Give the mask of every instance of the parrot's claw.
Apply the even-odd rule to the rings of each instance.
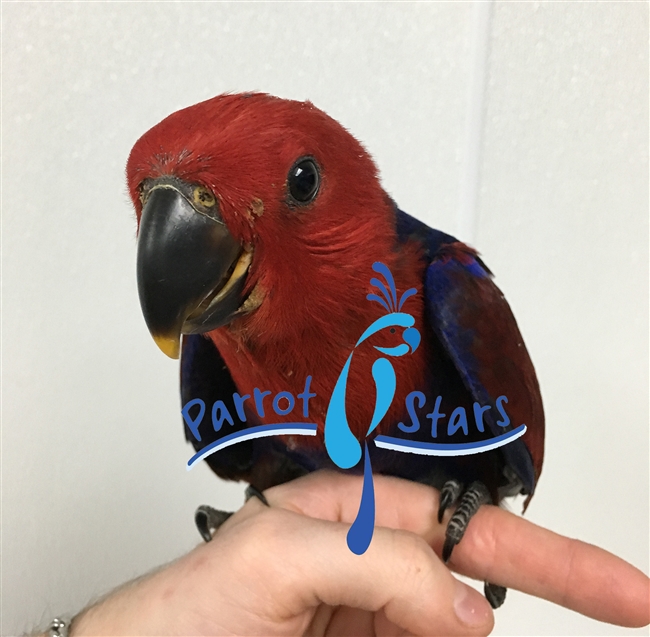
[[[461,496],[457,508],[450,519],[446,529],[446,536],[442,554],[443,561],[447,562],[451,555],[454,547],[459,543],[463,536],[471,519],[482,504],[492,503],[492,499],[485,485],[479,481],[475,481],[469,487]]]
[[[255,487],[253,485],[249,485],[245,491],[245,500],[247,501],[253,497],[257,497],[262,503],[268,507],[270,507],[270,505],[266,498],[261,491],[260,491]]]
[[[505,587],[485,582],[484,585],[484,593],[486,598],[492,607],[494,609],[498,608],[504,603],[507,591]]]
[[[198,530],[205,542],[210,542],[214,534],[219,528],[233,513],[218,510],[206,505],[200,505],[195,512],[195,523]]]
[[[200,505],[195,512],[195,523],[200,534],[205,542],[210,542],[214,534],[227,519],[234,513],[217,510],[207,505]],[[257,497],[265,506],[270,506],[264,494],[252,485],[249,485],[245,492],[245,500],[247,501],[252,497]]]
[[[479,481],[473,482],[467,490],[462,494],[463,485],[455,480],[450,480],[445,483],[441,492],[438,516],[438,521],[441,522],[446,509],[458,501],[458,505],[447,526],[442,555],[444,562],[448,561],[451,556],[453,549],[461,540],[471,519],[481,505],[491,503],[492,499],[485,485]],[[485,582],[484,587],[485,596],[493,609],[500,607],[504,602],[507,590],[505,587]]]
[[[455,479],[449,479],[444,485],[440,494],[440,502],[438,512],[438,522],[441,523],[444,516],[445,511],[456,503],[463,489],[463,484]]]

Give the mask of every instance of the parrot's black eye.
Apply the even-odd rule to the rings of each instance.
[[[306,204],[312,201],[316,196],[318,192],[320,184],[320,177],[318,168],[314,160],[309,158],[300,158],[289,171],[287,182],[290,199],[295,203],[302,204]]]
[[[391,328],[390,331],[391,334],[393,334],[397,331],[396,330],[395,328]]]

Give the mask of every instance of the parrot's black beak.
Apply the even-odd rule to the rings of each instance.
[[[218,203],[212,194],[200,186],[192,185],[172,177],[165,177],[146,183],[143,193],[144,203],[139,230],[137,256],[137,278],[140,301],[146,323],[155,341],[163,352],[174,359],[179,357],[181,333],[203,333],[228,323],[243,303],[242,295],[252,254],[234,238],[222,220],[218,210]]]

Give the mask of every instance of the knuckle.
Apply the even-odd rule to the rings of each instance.
[[[413,533],[403,532],[400,534],[404,552],[408,560],[411,561],[420,563],[424,561],[429,562],[433,556],[433,552],[431,548],[423,538]]]
[[[287,517],[287,512],[279,508],[265,508],[249,519],[245,527],[241,530],[242,536],[241,540],[242,548],[251,553],[253,557],[260,559],[269,554],[282,549],[282,545],[286,539]]]
[[[424,572],[430,572],[433,567],[434,554],[430,546],[419,536],[415,534],[401,531],[393,534],[395,544],[398,550],[396,551],[397,557],[396,563],[401,571],[399,575],[401,580],[411,586],[416,585],[417,587],[422,580]]]

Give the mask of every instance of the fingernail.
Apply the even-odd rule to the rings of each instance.
[[[471,626],[476,626],[481,625],[487,622],[491,611],[488,603],[484,596],[471,587],[456,580],[456,589],[454,601],[454,606],[455,612],[460,621],[465,624]]]

